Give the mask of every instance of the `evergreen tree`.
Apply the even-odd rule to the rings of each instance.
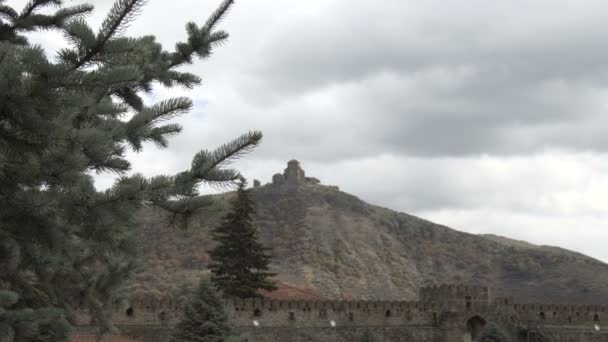
[[[268,253],[268,248],[263,247],[257,240],[257,232],[253,222],[252,216],[255,212],[254,205],[249,191],[245,189],[247,182],[243,179],[240,184],[235,198],[231,201],[231,209],[223,218],[222,224],[215,228],[212,233],[213,239],[219,243],[210,253],[212,260],[210,267],[212,274],[212,281],[227,297],[250,298],[259,296],[258,291],[260,289],[271,291],[276,289],[275,283],[269,279],[276,274],[268,272],[268,266],[271,258]]]
[[[480,335],[476,338],[476,342],[509,342],[510,340],[508,336],[494,323],[488,323],[481,332]]]
[[[198,288],[194,293],[191,300],[184,305],[181,321],[176,325],[171,342],[224,342],[228,336],[229,330],[227,323],[227,317],[224,311],[223,304],[219,296],[210,281],[203,277],[201,280]]]
[[[141,151],[147,141],[162,148],[167,146],[169,137],[180,132],[181,126],[167,121],[191,110],[192,100],[182,97],[167,99],[154,104],[146,103],[141,95],[152,92],[154,86],[193,88],[201,82],[200,77],[178,69],[210,55],[213,48],[227,39],[228,34],[215,28],[234,1],[227,0],[201,25],[191,22],[186,25],[187,39],[176,44],[174,51],[165,51],[152,35],[135,38],[124,36],[125,29],[144,5],[145,0],[117,0],[96,33],[82,18],[93,10],[93,5],[62,6],[62,0],[31,0],[20,13],[0,0],[0,336],[10,341],[61,341],[66,339],[68,322],[74,322],[74,308],[89,310],[102,332],[113,330],[110,313],[124,295],[124,284],[140,265],[133,239],[134,213],[144,205],[158,207],[185,226],[191,213],[211,202],[209,196],[200,196],[198,189],[201,183],[228,184],[241,178],[237,170],[223,168],[233,159],[257,145],[262,133],[250,132],[212,151],[202,150],[195,155],[189,168],[175,175],[163,175],[147,178],[139,174],[129,174],[131,166],[126,157],[127,149]],[[58,52],[55,58],[49,59],[41,46],[29,44],[26,34],[41,30],[57,30],[66,37],[70,45]],[[105,172],[121,176],[109,190],[99,191],[94,187],[92,174]]]
[[[376,340],[370,330],[366,330],[357,340],[357,342],[375,342]]]

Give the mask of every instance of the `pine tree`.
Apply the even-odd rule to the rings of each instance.
[[[509,342],[510,340],[508,336],[494,323],[488,323],[481,332],[480,335],[476,338],[476,342]]]
[[[163,175],[147,178],[138,173],[130,174],[131,166],[126,157],[127,150],[141,151],[149,141],[161,148],[167,147],[169,137],[180,132],[182,127],[168,121],[191,110],[192,101],[186,97],[170,98],[151,105],[141,97],[158,86],[191,88],[200,84],[200,77],[178,69],[192,63],[194,58],[206,59],[215,47],[227,39],[228,33],[215,29],[232,4],[233,0],[225,0],[203,25],[191,22],[186,25],[187,36],[185,41],[177,43],[174,51],[165,51],[152,35],[135,38],[124,36],[125,29],[143,7],[145,0],[117,0],[96,33],[83,18],[93,10],[93,5],[62,6],[62,0],[31,0],[20,13],[0,0],[0,335],[10,341],[65,341],[76,308],[89,311],[102,332],[114,330],[109,314],[125,295],[124,284],[141,265],[133,239],[134,213],[143,206],[155,206],[170,215],[176,221],[187,227],[189,214],[212,202],[209,196],[200,196],[198,188],[201,183],[228,184],[241,179],[238,170],[224,168],[230,161],[248,151],[259,143],[262,133],[252,131],[212,151],[202,150],[195,155],[189,168],[175,175]],[[29,44],[26,34],[41,30],[55,30],[64,34],[70,44],[50,60],[41,46]],[[94,173],[112,173],[121,176],[109,190],[97,191],[92,178]]]
[[[215,289],[209,280],[203,277],[201,280],[198,288],[193,295],[191,300],[184,305],[182,317],[180,321],[176,326],[171,341],[174,342],[224,342],[229,333],[226,314],[223,308],[223,304]]]
[[[375,342],[376,340],[370,330],[366,330],[357,340],[357,342]]]
[[[223,218],[222,224],[215,228],[212,233],[213,239],[219,243],[210,253],[212,260],[210,267],[212,274],[212,281],[227,297],[250,298],[259,296],[258,291],[260,289],[271,291],[276,289],[275,283],[268,278],[276,275],[268,271],[269,262],[271,258],[266,247],[257,241],[257,232],[253,222],[252,216],[255,212],[254,205],[249,191],[245,189],[247,182],[243,179],[240,184],[235,198],[231,203],[231,209]]]

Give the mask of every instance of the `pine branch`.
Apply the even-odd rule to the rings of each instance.
[[[18,18],[18,14],[12,7],[5,5],[0,5],[0,17],[2,17],[12,22],[16,20]]]
[[[181,42],[176,44],[175,52],[169,56],[169,69],[185,63],[188,64],[192,63],[192,55],[195,54],[201,59],[207,57],[211,54],[212,48],[228,38],[228,34],[222,31],[216,32],[211,31],[222,19],[234,3],[234,0],[225,0],[220,5],[208,19],[204,25],[199,29],[195,23],[189,22],[186,26],[186,30],[188,34],[188,38],[187,42]]]
[[[153,116],[152,122],[157,122],[169,120],[181,115],[187,112],[191,109],[193,105],[192,100],[186,97],[176,97],[166,100],[164,100],[157,104],[153,106],[150,110]]]
[[[208,19],[202,29],[203,32],[209,33],[223,18],[227,14],[230,7],[234,4],[234,0],[224,0],[220,5]]]
[[[229,36],[228,32],[222,31],[218,31],[210,34],[208,39],[210,43],[214,46],[224,43]]]
[[[120,35],[128,25],[139,13],[142,7],[146,4],[147,0],[117,0],[114,4],[103,23],[102,24],[98,37],[101,46],[102,45],[116,34]]]
[[[94,8],[94,6],[90,4],[81,4],[59,9],[53,16],[56,20],[60,22],[64,22],[69,19],[76,19],[84,15],[86,15],[92,12]]]
[[[160,81],[166,86],[171,86],[176,83],[185,87],[191,90],[195,85],[199,85],[202,81],[200,77],[194,74],[185,72],[178,72],[173,70],[169,70],[166,75],[166,77]]]
[[[5,16],[11,17],[12,25],[9,29],[9,34],[14,36],[13,40],[23,45],[27,44],[26,38],[15,35],[15,32],[22,31],[31,31],[39,29],[61,29],[68,20],[77,18],[92,11],[93,5],[83,4],[60,9],[52,15],[36,14],[35,12],[38,8],[50,5],[61,5],[61,0],[33,0],[25,7],[21,14],[15,17],[16,12],[14,10],[5,8]]]
[[[194,156],[192,163],[192,172],[200,179],[205,179],[207,174],[217,167],[228,164],[242,155],[250,151],[259,144],[262,138],[262,133],[258,131],[251,131],[230,142],[221,146],[210,154],[208,151],[201,151]]]
[[[97,36],[97,40],[96,45],[92,48],[74,65],[74,69],[78,69],[87,63],[102,50],[107,41],[117,34],[121,34],[122,32],[140,11],[142,7],[146,4],[147,0],[117,0],[111,9],[103,23],[101,28]]]
[[[238,181],[243,178],[238,171],[234,169],[213,169],[206,173],[204,179],[200,179],[205,183],[215,189],[220,190],[225,189],[230,186],[230,182]]]
[[[123,87],[114,91],[113,94],[117,96],[125,102],[129,106],[136,110],[142,110],[144,106],[143,99],[139,96],[135,90],[127,87]]]
[[[96,38],[93,31],[86,22],[82,19],[73,20],[66,25],[64,31],[66,38],[70,40],[73,44],[80,48],[88,49],[93,47],[96,42]]]
[[[19,19],[23,19],[29,16],[37,10],[38,8],[43,7],[49,5],[61,5],[62,0],[31,0],[24,8],[22,12],[19,17]]]
[[[180,133],[182,129],[181,125],[177,124],[170,124],[159,127],[155,127],[151,130],[149,135],[151,140],[152,140],[156,143],[158,147],[163,148],[168,147],[168,142],[167,137]]]

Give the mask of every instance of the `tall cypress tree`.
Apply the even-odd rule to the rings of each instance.
[[[249,190],[245,190],[246,182],[243,178],[240,184],[235,197],[231,203],[231,209],[223,218],[222,224],[215,228],[212,233],[213,239],[219,243],[210,253],[212,260],[210,267],[212,274],[212,281],[227,297],[250,298],[259,296],[258,291],[260,289],[271,291],[276,289],[275,283],[269,279],[276,274],[267,271],[271,257],[267,252],[270,250],[257,241],[257,233],[252,216],[255,212],[254,205]]]
[[[191,88],[201,83],[200,77],[178,69],[192,63],[194,58],[207,59],[214,47],[227,39],[228,34],[215,28],[234,1],[227,0],[202,24],[191,22],[186,25],[187,37],[168,52],[151,36],[133,38],[124,35],[125,29],[143,7],[145,0],[117,0],[98,30],[94,31],[83,18],[94,9],[92,5],[63,6],[61,0],[30,0],[22,11],[18,11],[0,0],[0,336],[10,341],[61,341],[66,339],[68,323],[74,321],[74,308],[89,310],[102,331],[114,330],[109,314],[124,293],[124,284],[139,266],[138,256],[133,241],[134,213],[143,206],[156,206],[186,224],[188,215],[211,202],[209,196],[199,196],[198,187],[201,183],[223,184],[241,179],[238,170],[222,168],[232,160],[257,145],[262,133],[250,132],[212,151],[202,150],[195,155],[189,168],[174,175],[161,175],[150,178],[130,173],[131,165],[126,157],[127,150],[141,151],[147,141],[163,148],[167,146],[169,137],[180,132],[181,126],[167,121],[191,110],[192,101],[186,97],[170,98],[151,105],[143,101],[142,94],[151,92],[154,86]],[[43,30],[61,31],[70,44],[50,60],[40,46],[30,44],[25,34]],[[92,174],[107,172],[121,176],[109,190],[98,191],[94,185]]]

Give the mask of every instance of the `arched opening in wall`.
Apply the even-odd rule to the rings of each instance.
[[[572,323],[572,317],[570,316],[568,316],[568,323]]]
[[[546,320],[546,316],[544,312],[541,311],[539,314],[539,319],[542,321]]]
[[[158,316],[159,320],[161,321],[165,321],[166,319],[166,315],[165,311],[161,311]]]
[[[600,321],[599,316],[598,314],[594,314],[593,319],[593,320],[595,323],[599,323]]]
[[[322,319],[326,319],[327,317],[327,311],[325,309],[321,309],[319,312],[319,318]]]
[[[126,309],[125,314],[128,317],[133,317],[134,313],[134,311],[132,307],[130,307]]]
[[[293,312],[289,312],[289,321],[295,321],[295,313]]]
[[[253,312],[253,316],[256,317],[261,317],[262,313],[261,310],[257,309],[256,308]]]
[[[393,315],[392,314],[391,310],[387,310],[385,313],[385,317],[388,318],[389,318]]]
[[[466,323],[466,329],[465,340],[472,341],[474,341],[479,335],[485,326],[486,324],[486,320],[481,317],[476,315],[476,316],[471,317]]]
[[[351,312],[349,312],[348,315],[348,320],[352,322],[353,320],[354,322],[354,314]]]

